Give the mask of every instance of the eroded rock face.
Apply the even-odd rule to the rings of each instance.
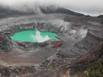
[[[64,51],[59,52],[55,55],[55,59],[54,57],[51,57],[48,61],[48,67],[50,64],[50,66],[55,68],[56,69],[63,69],[63,67],[66,68],[67,66],[67,68],[71,67],[75,67],[77,65],[78,67],[78,63],[84,64],[95,60],[96,59],[100,57],[100,56],[103,52],[101,51],[100,53],[100,49],[103,47],[103,43],[102,39],[101,39],[97,37],[96,37],[90,33],[88,31],[87,37],[86,37],[81,41],[77,43],[73,46],[74,47],[69,50],[70,51],[62,52]]]

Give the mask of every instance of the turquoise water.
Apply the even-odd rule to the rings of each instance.
[[[37,30],[26,30],[18,32],[11,36],[11,38],[13,41],[22,42],[44,42],[49,40],[53,41],[58,40],[57,37],[57,35],[56,34],[52,32],[48,32],[44,31],[41,32]]]

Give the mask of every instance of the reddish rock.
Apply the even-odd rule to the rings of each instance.
[[[26,47],[26,45],[25,44],[20,42],[16,42],[17,45],[24,47]]]
[[[4,38],[1,34],[0,36],[0,40],[1,42]]]
[[[62,41],[56,41],[53,46],[53,48],[58,48],[62,46]]]
[[[26,24],[24,25],[30,27],[33,26],[33,23],[29,23],[31,24]]]

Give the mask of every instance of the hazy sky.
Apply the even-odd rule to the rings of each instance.
[[[72,10],[75,11],[86,14],[92,15],[96,15],[103,14],[103,0],[0,0],[0,5],[5,5],[9,6],[14,7],[14,6],[20,4],[18,5],[22,4],[20,5],[24,4],[27,5],[35,4],[33,5],[38,4],[43,4],[48,5],[52,4],[64,7]]]

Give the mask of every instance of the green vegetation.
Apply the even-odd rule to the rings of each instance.
[[[95,62],[90,64],[87,68],[84,73],[88,76],[86,77],[103,77],[103,60],[102,59]]]

